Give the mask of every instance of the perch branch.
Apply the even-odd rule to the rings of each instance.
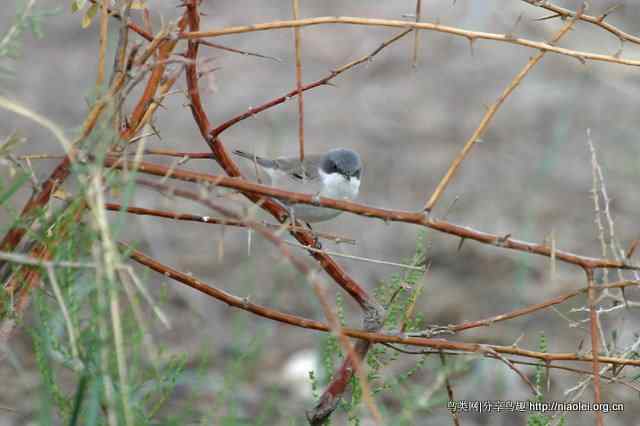
[[[551,247],[545,244],[538,244],[514,239],[508,234],[504,236],[483,232],[467,227],[428,217],[421,211],[416,212],[378,208],[344,200],[340,200],[287,191],[241,179],[188,171],[147,162],[128,162],[120,158],[108,157],[104,161],[105,166],[120,169],[136,170],[140,172],[161,177],[165,176],[179,180],[190,182],[206,183],[223,187],[236,189],[242,192],[253,194],[257,197],[266,196],[299,203],[331,208],[367,217],[378,218],[386,221],[410,223],[427,227],[445,233],[491,245],[502,248],[550,257],[552,253]],[[627,259],[620,261],[608,259],[594,258],[556,249],[553,252],[557,260],[585,268],[606,268],[636,270],[640,270],[640,265],[629,264]]]

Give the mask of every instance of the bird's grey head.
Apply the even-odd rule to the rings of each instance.
[[[352,150],[341,148],[330,150],[322,159],[320,166],[322,171],[327,174],[338,173],[348,178],[355,177],[356,179],[360,179],[362,168],[362,163],[359,155]]]

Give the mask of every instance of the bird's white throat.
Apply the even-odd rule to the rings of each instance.
[[[322,188],[320,191],[320,195],[325,197],[341,199],[345,198],[351,200],[355,199],[358,195],[360,184],[360,179],[356,177],[347,178],[347,177],[339,173],[326,173],[319,169],[319,175],[322,182]]]

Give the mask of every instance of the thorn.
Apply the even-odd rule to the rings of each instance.
[[[476,39],[475,38],[470,36],[471,37],[468,37],[470,50],[470,54],[473,58],[474,54],[474,51],[473,46]]]
[[[512,29],[508,32],[505,35],[507,39],[508,40],[512,40],[516,38],[515,35],[514,35],[517,29],[517,28],[522,20],[523,15],[521,13],[516,20],[514,24]]]
[[[598,22],[602,23],[602,22],[607,16],[623,6],[623,4],[618,4],[614,5],[605,10],[597,19]]]
[[[245,296],[247,297],[242,298],[242,304],[244,308],[248,308],[248,307],[251,302],[250,303],[250,298],[249,296]]]
[[[525,336],[523,332],[514,342],[511,346],[515,348],[517,348],[519,343],[520,343]]]
[[[640,245],[640,240],[636,239],[632,241],[628,251],[627,252],[625,256],[625,260],[629,260],[631,258],[635,251],[638,245],[639,243]]]
[[[534,22],[542,21],[551,19],[558,18],[558,16],[561,20],[565,20],[567,18],[563,15],[559,14],[555,14],[547,16],[546,16],[539,18],[533,19]]]
[[[619,48],[613,56],[618,59],[620,58],[623,52],[624,44],[624,40],[622,39],[620,39],[620,46]]]
[[[511,237],[511,233],[508,233],[501,237],[497,237],[496,241],[496,245],[501,246]]]
[[[466,238],[460,238],[460,240],[457,248],[457,252],[460,252],[462,248],[464,243],[466,240]]]

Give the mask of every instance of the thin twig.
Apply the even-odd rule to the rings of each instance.
[[[559,295],[551,299],[506,313],[490,317],[485,319],[467,322],[456,325],[451,325],[446,328],[452,332],[458,332],[474,328],[485,326],[490,326],[496,323],[512,319],[538,311],[563,303],[572,298],[581,294],[586,293],[590,290],[588,286],[579,289]],[[619,282],[598,286],[597,290],[603,290],[613,288],[617,288],[621,289],[630,286],[640,286],[640,281],[624,280]]]
[[[302,85],[301,45],[300,28],[294,28],[295,61],[297,98],[298,102],[298,129],[300,162],[304,161],[305,152],[304,147],[304,105]],[[298,20],[300,15],[299,8],[299,0],[292,0],[293,6],[293,16],[294,20]]]
[[[413,67],[416,68],[418,63],[418,58],[420,42],[420,32],[417,28],[415,31],[414,38],[413,60],[412,63]],[[419,22],[421,18],[421,10],[422,0],[416,0],[415,23]]]
[[[256,194],[304,204],[330,208],[372,218],[378,218],[386,221],[411,223],[463,238],[507,249],[535,254],[547,257],[551,256],[552,250],[547,244],[538,244],[514,239],[509,234],[502,236],[475,230],[469,227],[457,225],[452,223],[427,217],[423,211],[415,212],[377,208],[349,201],[320,197],[311,194],[297,193],[259,184],[242,179],[228,177],[188,171],[176,168],[171,171],[167,166],[142,161],[137,164],[115,157],[107,157],[104,162],[105,166],[119,169],[136,170],[143,173],[163,177],[167,177],[189,182],[208,183],[217,186],[236,189],[244,193]],[[588,257],[557,249],[553,251],[558,261],[576,265],[585,268],[616,268],[632,270],[640,269],[639,265],[627,263],[627,258],[623,261]]]
[[[311,251],[321,252],[331,256],[346,258],[354,260],[361,261],[369,263],[386,265],[423,272],[426,270],[422,267],[405,264],[388,261],[374,259],[341,253],[322,249],[318,249],[313,247],[307,246],[294,242],[285,240],[283,243],[296,247]]]
[[[622,41],[628,41],[636,44],[640,44],[640,37],[629,34],[610,24],[604,21],[604,19],[611,11],[600,16],[592,16],[584,14],[579,15],[579,19],[597,26],[609,32],[617,37]],[[564,18],[576,16],[576,12],[558,6],[547,0],[543,1],[537,0],[521,0],[533,6],[542,8],[554,12],[556,16]]]
[[[0,259],[4,261],[33,266],[41,266],[47,268],[52,267],[56,268],[60,267],[65,268],[94,268],[96,267],[95,263],[91,262],[56,261],[48,261],[33,257],[13,252],[6,252],[0,251]]]
[[[534,384],[530,381],[528,377],[515,367],[515,365],[509,361],[509,360],[492,349],[487,347],[487,352],[493,356],[501,361],[516,373],[529,387],[534,395],[535,396],[539,396],[540,392]]]
[[[450,382],[449,378],[449,374],[445,374],[444,379],[445,386],[446,388],[449,401],[454,401],[453,389]],[[458,413],[456,410],[449,410],[454,426],[460,426],[460,423]],[[446,371],[447,365],[446,358],[443,351],[439,351],[440,360]]]
[[[74,362],[80,362],[80,353],[78,349],[76,333],[72,323],[70,315],[63,297],[62,292],[56,278],[54,267],[50,264],[46,268],[48,277],[58,304],[62,313],[69,338],[69,342]]]
[[[248,51],[238,49],[206,41],[201,42],[202,45],[217,49],[240,54],[246,56],[251,56],[266,59],[272,60],[276,62],[283,62],[280,58],[273,56],[266,55]]]
[[[437,23],[413,22],[397,20],[378,19],[355,17],[332,17],[328,16],[286,21],[276,21],[243,26],[228,27],[216,30],[188,32],[183,33],[178,37],[190,40],[228,35],[289,28],[331,24],[358,25],[377,27],[402,28],[427,30],[450,34],[466,38],[470,41],[481,39],[501,42],[529,47],[535,49],[572,57],[582,62],[588,60],[606,62],[632,66],[640,66],[640,60],[626,59],[610,55],[606,55],[558,47],[548,43],[514,37],[509,34],[501,34],[473,31],[442,25]]]
[[[529,72],[546,54],[546,50],[540,50],[536,55],[532,57],[518,74],[517,74],[495,102],[487,109],[480,123],[451,165],[439,183],[424,207],[425,211],[430,212],[442,195],[463,161],[471,149],[482,136],[494,116],[506,99],[518,86]],[[549,43],[553,45],[558,41],[571,29],[575,22],[574,18],[561,28],[554,36]]]
[[[238,219],[198,215],[153,209],[144,208],[132,206],[124,207],[123,205],[115,203],[106,203],[105,208],[110,211],[123,211],[138,215],[145,215],[157,217],[168,218],[176,220],[193,221],[210,224],[217,224],[241,227],[250,227],[245,220]],[[317,237],[326,239],[341,243],[356,244],[355,240],[333,234],[313,231]],[[285,226],[283,225],[261,222],[261,225],[276,230],[284,228],[290,230],[303,230],[305,229],[289,225]],[[195,198],[197,195],[193,193]]]
[[[301,91],[305,91],[328,84],[339,75],[361,64],[372,60],[378,54],[387,47],[393,43],[399,40],[412,31],[411,29],[400,32],[382,43],[370,53],[332,70],[329,74],[312,83],[303,86]],[[211,137],[216,138],[223,132],[237,123],[275,106],[285,102],[298,94],[297,88],[284,95],[250,109],[224,122],[211,131]]]
[[[595,403],[598,404],[602,403],[600,376],[599,343],[598,322],[597,311],[596,313],[595,295],[596,289],[592,269],[585,269],[589,289],[588,293],[588,297],[590,312],[590,328],[592,363],[594,390],[594,395]],[[597,410],[595,414],[597,426],[603,426],[603,419],[601,410]]]

